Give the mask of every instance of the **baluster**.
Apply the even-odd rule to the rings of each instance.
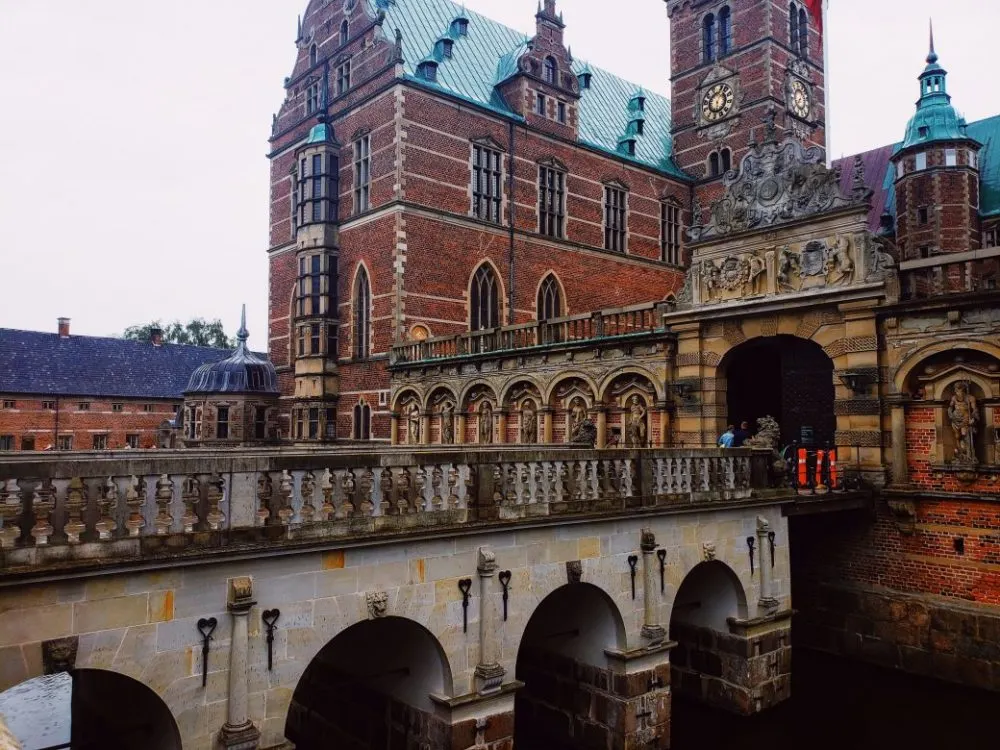
[[[588,462],[588,466],[590,474],[590,499],[596,502],[601,499],[599,472],[600,461],[596,459]]]
[[[367,518],[372,516],[375,507],[372,498],[372,494],[375,490],[376,484],[376,477],[372,468],[366,468],[363,472],[360,481],[361,500],[360,507],[362,515]]]
[[[146,499],[146,485],[145,478],[132,475],[129,480],[126,496],[127,517],[126,524],[129,537],[138,537],[145,526],[143,511]]]
[[[735,464],[737,460],[731,457],[725,457],[723,460],[723,472],[724,476],[723,480],[725,489],[733,490],[736,489],[736,473]]]
[[[409,492],[411,485],[411,475],[408,469],[404,467],[400,472],[397,482],[397,490],[396,501],[397,511],[399,515],[405,515],[412,512],[409,500]]]
[[[502,464],[495,464],[493,468],[493,501],[495,505],[500,505],[504,500],[505,495],[503,486],[505,477],[504,469]]]
[[[50,479],[44,479],[34,490],[32,504],[36,520],[30,532],[35,541],[35,546],[46,546],[49,542],[49,538],[54,534],[54,529],[49,519],[56,506],[56,491]],[[115,493],[115,500],[112,509],[117,506],[117,489],[110,477],[108,481]],[[114,525],[110,528],[109,533],[115,529],[117,525],[112,521]],[[97,527],[100,533],[101,527],[100,521]],[[109,538],[101,535],[102,539]]]
[[[100,499],[98,501],[99,519],[95,525],[99,540],[106,541],[111,539],[114,532],[118,526],[114,519],[118,505],[118,488],[112,477],[108,477],[101,489]],[[36,523],[31,532],[36,540],[36,545],[46,544],[48,535],[52,534],[52,528],[47,521],[48,514],[55,504],[42,498],[44,493],[51,494],[51,486],[47,493],[44,487],[39,487],[35,493],[35,501]],[[38,509],[43,504],[49,506],[44,513],[45,521]],[[40,543],[36,531],[45,534],[46,540]],[[39,522],[43,522],[47,530],[39,527]]]
[[[654,463],[655,467],[655,477],[656,481],[655,492],[656,496],[661,496],[665,494],[666,468],[666,463],[668,459],[660,458],[656,458]]]
[[[557,493],[556,502],[566,502],[571,497],[569,487],[569,470],[565,461],[556,462],[557,472],[556,478],[557,480]]]
[[[694,487],[693,460],[691,457],[686,457],[683,461],[682,486],[682,491],[686,493],[692,492]]]
[[[450,511],[459,507],[458,487],[460,478],[460,472],[455,464],[450,464],[447,473],[448,499],[448,508]]]
[[[433,511],[441,511],[443,508],[442,487],[445,483],[444,468],[440,465],[435,465],[432,470],[431,479],[432,493],[431,506]]]
[[[320,486],[323,499],[322,505],[319,512],[319,520],[324,522],[332,519],[335,514],[334,496],[335,478],[330,469],[325,469],[321,479]]]
[[[393,479],[391,470],[387,468],[383,468],[379,474],[378,484],[379,498],[378,508],[379,510],[379,515],[384,516],[388,515],[391,505],[391,498],[393,486]]]
[[[583,501],[585,498],[586,470],[584,461],[575,461],[573,464],[573,494],[574,500]]]
[[[278,521],[279,525],[285,526],[289,526],[294,515],[294,510],[292,506],[292,497],[294,490],[293,478],[288,470],[283,470],[279,482],[278,490],[279,506],[277,513]]]
[[[208,511],[206,516],[206,520],[211,530],[216,531],[220,530],[226,519],[220,508],[220,504],[224,496],[225,488],[225,480],[221,475],[213,473],[209,476],[207,491]]]
[[[303,502],[300,512],[300,519],[303,524],[313,523],[316,519],[316,509],[314,503],[314,498],[316,486],[315,477],[311,471],[306,471],[303,475],[301,480],[300,489]]]
[[[16,479],[8,479],[0,484],[0,532],[0,548],[9,549],[15,547],[21,536],[22,532],[20,525],[20,521],[24,512],[24,507],[19,486]]]
[[[257,485],[256,526],[264,526],[270,516],[270,508],[274,495],[273,482],[268,472],[261,472]],[[197,500],[197,496],[192,496],[185,492],[185,506],[190,509],[185,512],[185,532],[193,531],[193,525],[198,521],[197,516],[194,512],[194,504]],[[190,477],[189,482],[198,482],[194,477]],[[189,517],[193,523],[188,524]],[[189,507],[189,498],[191,502]]]
[[[196,475],[192,474],[184,477],[182,484],[182,502],[184,506],[184,512],[181,520],[184,533],[193,533],[200,520],[197,510],[201,500],[201,483]],[[263,517],[259,508],[257,512],[258,522],[262,526],[269,512],[265,505]],[[268,491],[270,494],[270,482],[268,478]]]
[[[514,484],[514,503],[519,506],[526,504],[527,500],[530,496],[529,477],[529,470],[525,463],[515,463],[513,466],[514,475],[515,479]]]
[[[155,501],[157,508],[157,514],[154,520],[156,535],[165,535],[169,534],[174,519],[170,513],[170,504],[173,499],[173,483],[167,474],[161,474],[157,480],[155,494]]]
[[[420,513],[425,512],[428,507],[428,502],[427,493],[432,490],[428,487],[429,477],[426,466],[420,465],[413,474],[413,485],[414,489],[413,506],[413,512]],[[434,509],[432,502],[430,508]]]
[[[86,510],[87,500],[87,488],[80,477],[73,477],[68,485],[66,505],[68,517],[63,529],[69,544],[80,544],[80,534],[86,531],[86,526],[82,519],[82,514]]]
[[[347,469],[341,478],[341,485],[344,497],[342,502],[337,511],[335,518],[340,519],[347,517],[353,517],[357,512],[357,507],[355,504],[355,493],[357,485],[356,478],[353,470]]]
[[[631,459],[626,459],[622,461],[621,484],[621,494],[623,498],[629,498],[633,497],[633,476],[632,463]]]

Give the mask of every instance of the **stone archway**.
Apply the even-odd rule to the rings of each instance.
[[[102,750],[181,750],[181,740],[177,725],[168,707],[154,691],[139,681],[117,672],[97,669],[77,669],[33,678],[0,693],[0,713],[5,716],[10,730],[26,748],[69,747],[81,749],[98,748]]]
[[[355,750],[385,750],[408,747],[450,747],[450,724],[435,716],[431,695],[451,695],[452,677],[448,659],[437,639],[423,626],[409,619],[396,617],[378,617],[351,626],[332,639],[312,660],[300,679],[293,696],[284,734],[300,750],[322,750],[333,747]]]
[[[616,718],[624,715],[623,710],[609,710],[609,706],[621,709],[626,701],[615,693],[614,677],[609,669],[606,650],[624,650],[626,641],[625,625],[617,606],[602,589],[587,583],[571,583],[558,588],[541,601],[526,625],[517,654],[516,678],[525,684],[516,694],[514,747],[554,750],[585,750],[612,747],[608,738],[624,736],[625,727],[615,725]]]
[[[777,335],[750,339],[731,349],[723,358],[719,366],[720,399],[724,397],[724,409],[719,410],[718,434],[723,432],[727,424],[738,426],[745,420],[753,431],[760,417],[772,416],[781,427],[781,446],[794,442],[823,446],[835,443],[837,426],[835,407],[834,363],[821,346],[810,340],[790,335]]]

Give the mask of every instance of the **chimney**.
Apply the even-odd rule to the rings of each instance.
[[[158,347],[162,346],[163,340],[163,330],[157,326],[153,326],[150,330],[150,341],[154,347]]]
[[[60,317],[58,320],[58,333],[61,338],[69,338],[70,334],[70,318]]]

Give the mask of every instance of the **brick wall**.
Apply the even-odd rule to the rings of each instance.
[[[939,438],[936,423],[936,415],[940,407],[911,405],[906,407],[906,446],[909,483],[923,489],[941,492],[976,493],[995,494],[1000,493],[1000,473],[978,474],[971,480],[956,473],[933,468],[943,462],[939,458],[934,460]],[[980,441],[991,439],[993,428],[1000,428],[1000,410],[994,410],[994,425],[981,425],[976,439]]]
[[[1,395],[2,402],[13,402],[13,406],[0,408],[0,437],[13,437],[13,450],[25,450],[25,438],[34,440],[34,450],[44,450],[57,448],[56,435],[72,438],[72,450],[91,450],[95,448],[94,436],[105,436],[107,450],[127,448],[128,436],[137,436],[139,449],[157,447],[157,430],[164,420],[173,419],[181,401],[94,398],[90,397],[25,397],[17,394]]]

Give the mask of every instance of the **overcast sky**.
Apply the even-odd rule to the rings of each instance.
[[[75,333],[107,335],[152,319],[222,318],[230,334],[237,328],[240,303],[247,302],[252,345],[266,347],[268,185],[267,140],[272,116],[283,100],[282,80],[292,70],[296,16],[305,10],[305,0],[0,0],[0,326],[54,331],[56,316],[70,316]],[[927,46],[927,19],[934,14],[937,45],[955,103],[971,121],[1000,112],[1000,91],[992,64],[1000,21],[1000,1],[981,0],[831,0],[829,22],[832,152],[835,157],[897,141],[912,112]],[[560,0],[574,54],[657,91],[669,94],[669,29],[663,0]],[[465,0],[468,7],[532,33],[537,0]]]

